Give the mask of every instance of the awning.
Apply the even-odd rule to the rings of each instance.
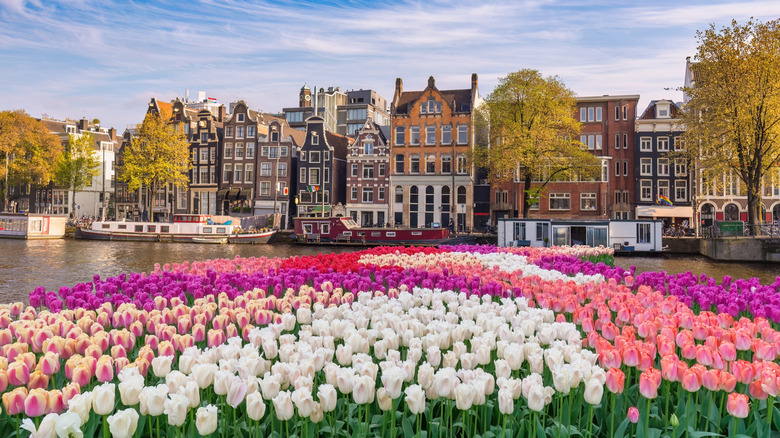
[[[239,200],[248,200],[250,196],[250,190],[248,189],[242,189],[238,195],[237,198]]]
[[[222,189],[217,192],[217,198],[220,199],[220,198],[224,199],[226,196],[229,190],[227,189]]]
[[[673,206],[654,205],[650,206],[636,206],[636,214],[637,218],[646,217],[656,218],[663,217],[693,218],[693,208],[689,206]]]
[[[234,200],[237,199],[240,189],[236,189],[238,188],[234,189],[230,189],[226,197],[226,199],[230,200]]]

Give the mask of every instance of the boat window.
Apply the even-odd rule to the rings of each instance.
[[[119,226],[118,224],[118,229],[122,230],[126,230],[127,229],[127,225],[121,224]]]
[[[321,224],[321,233],[324,234],[329,234],[330,232],[329,227],[330,229],[330,224]]]
[[[161,232],[166,233],[170,232],[170,227],[168,226],[161,226]]]
[[[414,236],[421,235],[422,235],[422,232],[412,232],[411,234]]]
[[[224,227],[218,227],[216,230],[217,233],[224,233],[222,234],[226,233],[226,228]]]
[[[203,233],[212,233],[212,227],[204,227],[203,229]]]
[[[396,233],[394,232],[387,232],[386,235],[386,237],[396,237]]]
[[[373,237],[381,237],[381,232],[372,232],[371,235]]]
[[[110,224],[102,224],[102,228],[104,229],[108,229],[110,228]]]
[[[30,223],[30,231],[35,232],[40,232],[42,228],[42,221],[40,220],[31,220]]]
[[[137,232],[143,232],[143,226],[141,225],[135,225],[134,231],[135,230]]]
[[[303,224],[304,234],[312,234],[313,231],[312,224]]]
[[[147,229],[148,232],[156,232],[156,226],[148,226]]]

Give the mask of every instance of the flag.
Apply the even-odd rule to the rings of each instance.
[[[310,192],[314,192],[319,191],[319,186],[317,185],[308,185],[307,187],[307,191]]]
[[[669,206],[672,206],[673,204],[669,198],[668,198],[664,195],[659,195],[658,200],[660,203],[665,204]]]

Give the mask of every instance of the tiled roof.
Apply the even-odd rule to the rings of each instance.
[[[454,100],[456,106],[452,111],[461,112],[465,110],[462,105],[467,104],[469,109],[466,111],[470,110],[471,100],[471,89],[458,89],[454,90],[437,90],[441,95],[443,100],[449,105],[452,106]],[[427,91],[427,89],[422,91],[414,91],[402,92],[395,110],[396,114],[409,114],[410,106],[416,101]]]
[[[347,150],[351,142],[350,138],[329,131],[325,131],[327,144],[334,148],[334,155],[339,157],[343,157],[347,155]]]

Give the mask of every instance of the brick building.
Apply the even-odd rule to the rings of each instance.
[[[446,226],[452,217],[458,229],[471,228],[474,223],[474,166],[466,159],[475,146],[474,119],[474,109],[482,102],[477,89],[478,77],[473,73],[470,88],[450,90],[439,90],[432,75],[428,80],[427,87],[421,91],[404,91],[401,78],[397,79],[391,110],[391,188],[393,221],[397,225],[412,227]]]
[[[388,222],[390,217],[389,195],[390,183],[390,150],[389,145],[379,126],[369,118],[357,132],[356,139],[350,146],[347,158],[347,201],[346,206],[347,212],[357,223],[365,226],[372,225],[382,226]]]
[[[325,129],[325,120],[317,115],[307,118],[306,137],[299,154],[297,167],[298,181],[296,188],[296,199],[298,216],[312,216],[327,215],[331,208],[339,204],[343,207],[346,202],[346,157],[350,142],[349,138],[333,133]]]
[[[284,119],[265,116],[269,121],[266,135],[261,135],[258,139],[258,148],[256,180],[256,189],[254,201],[254,215],[262,215],[276,213],[280,215],[280,229],[292,228],[292,218],[296,214],[290,215],[290,207],[294,198],[297,178],[298,153],[305,140],[306,133],[290,127]]]

